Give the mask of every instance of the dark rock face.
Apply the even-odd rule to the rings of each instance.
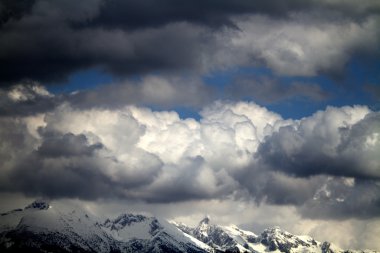
[[[336,253],[334,252],[330,249],[331,244],[328,242],[323,242],[321,246],[322,253]]]
[[[116,229],[116,225],[120,225],[118,226],[121,227],[129,226],[134,223],[145,221],[148,218],[142,215],[124,214],[123,214],[119,216],[114,220],[112,221],[109,219],[107,219],[104,223],[105,226],[113,225],[114,226],[110,229]]]
[[[201,233],[198,233],[196,229],[194,232],[194,236],[198,239],[207,244],[211,246],[213,245],[217,245],[223,247],[233,247],[235,244],[233,239],[226,233],[221,229],[215,226],[211,226],[207,231],[207,236]]]
[[[162,228],[157,219],[155,219],[149,224],[150,228],[150,231],[149,231],[152,236],[155,236]]]
[[[218,226],[210,224],[210,219],[209,217],[205,217],[199,224],[195,229],[191,230],[192,232],[190,235],[194,236],[197,239],[214,248],[222,248],[225,250],[229,250],[229,252],[235,252],[237,249],[239,253],[239,251],[237,247],[236,249],[236,244],[234,240],[222,229]]]
[[[43,200],[37,200],[35,201],[29,205],[24,208],[27,209],[34,209],[45,210],[49,209],[50,206],[48,202]]]

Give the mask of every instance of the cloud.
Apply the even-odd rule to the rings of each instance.
[[[300,207],[299,211],[304,217],[311,218],[330,219],[343,220],[352,217],[368,219],[369,218],[376,217],[380,210],[380,201],[379,197],[380,189],[379,182],[374,180],[364,181],[366,180],[355,180],[351,178],[328,178],[325,183],[316,193],[313,198],[308,200]]]
[[[28,81],[24,81],[24,82],[14,85],[6,89],[0,89],[0,115],[5,116],[16,116],[18,115],[23,116],[32,115],[38,113],[42,113],[52,109],[59,103],[59,100],[55,98],[52,94],[47,91],[45,87],[35,82]]]
[[[256,78],[255,76],[245,77],[242,76],[236,79],[233,84],[228,87],[228,93],[233,97],[237,99],[246,98],[252,98],[254,101],[266,103],[274,103],[295,98],[302,99],[310,99],[315,101],[319,101],[327,99],[329,97],[329,93],[316,84],[311,84],[298,82],[294,82],[290,84],[283,84],[279,81],[274,79],[266,78]]]
[[[201,45],[200,40],[206,39],[207,31],[191,24],[181,23],[170,24],[164,27],[131,32],[120,30],[106,30],[99,28],[80,30],[74,30],[60,20],[52,20],[52,26],[46,27],[45,20],[33,20],[38,29],[33,26],[27,29],[28,33],[25,32],[24,24],[15,24],[16,28],[4,32],[0,38],[1,49],[0,54],[3,60],[1,73],[3,84],[18,81],[20,77],[47,82],[51,81],[64,80],[71,73],[87,68],[96,67],[115,74],[123,76],[151,71],[165,70],[172,71],[190,68],[197,68],[199,59],[206,48]],[[41,25],[45,29],[40,29]],[[156,50],[157,46],[161,50]]]
[[[196,1],[192,4],[184,4],[181,2],[170,0],[158,4],[154,1],[146,1],[142,4],[131,1],[112,0],[101,3],[99,10],[99,15],[89,22],[88,26],[103,26],[109,28],[140,29],[147,27],[154,27],[172,23],[184,21],[201,24],[213,27],[219,27],[225,25],[232,25],[231,16],[251,13],[283,18],[288,17],[292,12],[309,11],[330,11],[335,14],[346,15],[353,18],[367,17],[367,15],[379,13],[380,9],[379,5],[374,0],[363,1],[359,8],[354,1],[310,1],[306,3],[295,0],[284,2],[276,0],[266,2],[254,3],[245,0],[236,2],[224,1],[219,1],[217,5],[212,1]]]
[[[16,20],[27,14],[35,3],[37,1],[20,0],[22,1],[9,1],[5,0],[5,1],[0,2],[0,27],[11,19]]]
[[[66,95],[66,99],[75,107],[82,108],[102,107],[111,108],[122,107],[129,104],[148,106],[154,106],[160,108],[172,108],[179,105],[183,107],[192,107],[199,108],[213,100],[215,97],[215,91],[210,87],[206,86],[201,79],[193,76],[156,75],[155,75],[147,75],[141,77],[141,79],[134,81],[127,80],[112,84],[102,86],[95,89],[76,92]]]
[[[379,182],[377,149],[379,151],[379,114],[361,106],[335,108],[331,107],[299,120],[284,120],[278,115],[254,103],[218,101],[201,109],[201,120],[181,119],[175,111],[153,111],[147,108],[129,105],[115,108],[92,107],[86,108],[75,107],[65,102],[47,112],[24,116],[2,116],[0,131],[2,142],[0,153],[3,168],[0,177],[3,192],[21,192],[30,196],[44,196],[53,198],[76,197],[82,199],[95,200],[101,198],[138,200],[154,203],[166,203],[199,200],[234,198],[241,201],[254,201],[258,204],[293,205],[304,217],[341,218],[351,217],[366,218],[377,216],[379,207]]]
[[[380,174],[377,169],[380,162],[375,154],[379,147],[379,126],[380,119],[378,113],[370,113],[366,107],[357,107],[329,108],[323,112],[318,112],[312,116],[299,121],[296,124],[280,128],[278,132],[269,137],[261,144],[257,155],[264,165],[273,170],[283,171],[287,173],[302,177],[306,177],[321,174],[362,178],[370,178],[379,179]]]
[[[68,103],[72,106],[79,109],[103,108],[104,109],[120,109],[127,105],[150,106],[161,109],[167,109],[179,107],[190,107],[198,109],[216,99],[216,92],[214,88],[208,86],[199,78],[194,76],[158,75],[146,75],[136,80],[122,80],[118,82],[102,85],[92,89],[70,92],[72,93],[52,94],[45,87],[36,82],[25,80],[15,85],[0,90],[0,116],[32,116],[39,113],[45,113],[53,110],[63,103]]]
[[[81,156],[89,156],[93,155],[94,151],[103,147],[100,143],[96,143],[88,146],[88,142],[86,136],[82,134],[78,135],[70,134],[72,133],[67,133],[63,135],[58,135],[57,137],[55,133],[43,133],[43,142],[38,148],[37,152],[40,156],[48,158],[62,157]]]
[[[47,113],[38,120],[26,117],[20,122],[18,127],[7,127],[5,140],[11,144],[3,149],[2,155],[11,155],[9,168],[2,176],[7,183],[3,185],[3,190],[19,191],[33,195],[38,194],[54,197],[78,197],[86,199],[105,197],[140,199],[152,202],[167,202],[220,197],[231,195],[240,187],[231,173],[236,169],[243,167],[251,161],[251,153],[258,145],[258,138],[262,139],[270,129],[266,122],[263,126],[261,119],[265,119],[272,125],[281,117],[254,104],[241,103],[236,105],[219,103],[204,110],[202,123],[191,119],[181,120],[176,112],[153,112],[149,109],[130,106],[115,110],[103,109],[76,109],[64,104]],[[24,149],[18,150],[11,137],[16,135],[17,131],[22,132],[20,143]],[[257,111],[257,118],[249,114],[245,115],[245,111],[250,109]],[[16,125],[20,118],[14,118],[12,123]],[[243,134],[249,134],[248,140],[243,139]],[[96,181],[100,185],[95,191]],[[220,160],[225,157],[229,157],[227,161]],[[30,144],[23,139],[31,139]],[[91,184],[85,183],[84,180],[91,181]]]
[[[379,7],[377,2],[369,0],[359,4],[352,1],[290,1],[286,3],[275,0],[264,3],[254,3],[245,0],[236,2],[223,1],[216,4],[212,1],[185,3],[167,0],[159,5],[154,1],[144,1],[144,4],[133,1],[110,0],[58,1],[36,0],[38,1],[20,1],[16,4],[11,1],[3,1],[0,10],[1,21],[0,52],[0,62],[1,85],[9,86],[26,78],[46,83],[52,83],[68,79],[69,75],[85,69],[95,68],[123,77],[160,71],[171,73],[175,71],[206,73],[235,66],[252,66],[263,65],[272,69],[277,73],[287,75],[313,76],[322,73],[335,74],[342,71],[346,63],[356,54],[378,54],[378,27]]]
[[[379,43],[378,36],[378,26],[379,20],[378,16],[370,16],[366,19],[360,22],[348,19],[343,19],[337,22],[328,18],[324,19],[316,18],[312,15],[294,14],[291,19],[287,21],[275,19],[271,19],[265,16],[259,16],[255,15],[243,18],[236,18],[236,23],[240,30],[235,36],[227,35],[231,37],[232,51],[230,57],[235,58],[240,64],[253,62],[257,64],[263,63],[272,70],[280,75],[301,76],[314,76],[322,73],[337,76],[343,72],[345,66],[353,55],[366,52],[379,53],[376,48]]]

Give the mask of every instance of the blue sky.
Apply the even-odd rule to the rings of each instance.
[[[215,89],[215,99],[227,100],[236,99],[229,94],[227,89],[234,81],[237,77],[244,76],[259,78],[261,77],[277,79],[279,83],[284,86],[290,85],[295,82],[307,84],[316,84],[329,95],[320,100],[311,100],[305,97],[297,96],[277,101],[256,101],[252,94],[248,94],[241,98],[247,101],[253,101],[270,109],[278,113],[283,117],[297,119],[308,116],[319,110],[323,110],[328,106],[365,105],[374,110],[378,110],[380,105],[379,96],[367,89],[367,85],[371,85],[375,87],[380,87],[380,64],[378,60],[371,59],[369,63],[359,59],[353,58],[344,67],[344,73],[339,77],[332,77],[325,74],[310,77],[278,75],[266,67],[235,67],[225,70],[221,70],[201,75],[202,80],[206,85]],[[80,71],[72,74],[65,81],[46,84],[49,91],[55,94],[69,93],[75,91],[81,91],[90,90],[96,87],[110,84],[121,81],[120,77],[114,76],[98,68]],[[169,108],[178,112],[180,116],[184,118],[189,117],[199,119],[198,108],[177,105]],[[133,80],[139,80],[138,76],[127,78]],[[152,105],[155,110],[160,110],[160,107]],[[210,99],[209,103],[213,103]]]

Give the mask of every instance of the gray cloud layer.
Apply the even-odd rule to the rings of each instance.
[[[187,71],[206,72],[235,65],[250,66],[260,64],[271,68],[278,73],[288,75],[315,75],[321,72],[334,73],[340,72],[353,54],[366,52],[372,55],[378,53],[379,7],[377,0],[361,1],[360,6],[354,1],[276,1],[190,1],[146,1],[142,3],[135,1],[104,0],[68,1],[12,1],[2,0],[0,4],[0,66],[1,84],[5,86],[25,78],[45,82],[64,80],[70,74],[86,69],[96,67],[119,76],[125,76],[154,71]]]
[[[233,97],[239,99],[243,98],[248,99],[252,99],[255,101],[263,103],[275,103],[281,101],[293,99],[310,99],[316,101],[325,100],[329,98],[329,93],[321,89],[321,87],[316,84],[312,84],[296,82],[286,85],[277,80],[268,78],[258,78],[252,75],[253,76],[242,76],[237,78],[227,89],[227,93]]]

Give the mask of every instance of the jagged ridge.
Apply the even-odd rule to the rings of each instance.
[[[152,252],[156,253],[185,252],[194,253],[217,252],[259,252],[282,252],[286,253],[301,252],[344,253],[356,253],[360,252],[375,253],[375,251],[345,251],[328,242],[321,243],[308,236],[295,236],[277,227],[267,229],[259,235],[241,229],[234,225],[230,226],[221,226],[212,223],[209,216],[202,220],[197,227],[191,228],[182,223],[170,223],[165,220],[154,217],[150,217],[139,214],[122,214],[114,219],[107,219],[103,221],[87,213],[79,207],[68,207],[55,203],[53,207],[47,201],[40,200],[34,202],[23,209],[17,209],[0,215],[0,252],[88,252],[111,253],[126,252],[145,253]]]

